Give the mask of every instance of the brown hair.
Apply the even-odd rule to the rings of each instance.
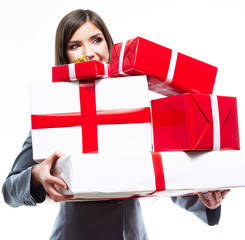
[[[69,64],[69,62],[66,51],[68,42],[69,42],[73,35],[79,27],[83,24],[88,21],[90,21],[93,23],[100,29],[104,36],[106,40],[108,48],[109,54],[109,61],[110,61],[113,42],[112,38],[103,20],[99,15],[94,12],[90,10],[77,9],[69,13],[65,16],[63,17],[58,26],[56,31],[55,48],[55,66],[66,64]]]

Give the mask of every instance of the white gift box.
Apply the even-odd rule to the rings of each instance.
[[[150,109],[147,80],[145,76],[134,76],[136,77],[116,78],[112,78],[88,81],[65,83],[55,83],[43,85],[32,85],[30,91],[32,126],[33,158],[38,161],[47,157],[57,150],[67,154],[100,153],[111,152],[152,151],[150,117]]]
[[[228,150],[226,151],[192,152],[131,153],[109,154],[89,154],[65,156],[58,159],[53,169],[54,175],[62,179],[67,183],[69,190],[62,189],[63,194],[74,194],[75,200],[87,200],[125,198],[151,196],[174,196],[186,194],[192,194],[200,192],[206,192],[209,190],[220,190],[237,187],[245,187],[245,163],[243,153],[238,150]]]

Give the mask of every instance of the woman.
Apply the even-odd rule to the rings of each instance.
[[[102,201],[74,202],[63,202],[73,197],[64,195],[57,190],[59,185],[66,189],[68,188],[65,182],[51,175],[51,169],[56,160],[63,154],[57,151],[38,165],[32,160],[32,142],[30,133],[25,141],[21,152],[16,159],[10,172],[3,186],[2,190],[6,203],[13,207],[24,205],[28,205],[33,206],[44,201],[47,192],[55,202],[60,202],[60,210],[56,220],[52,234],[50,239],[69,239],[74,240],[79,239],[86,239],[115,240],[119,239],[142,240],[148,239],[143,220],[140,205],[138,199]],[[95,13],[89,10],[75,10],[64,17],[61,21],[57,29],[56,36],[55,61],[56,65],[68,64],[76,57],[83,55],[92,60],[110,61],[111,50],[113,43],[112,39],[108,30],[102,19]],[[220,203],[226,192],[217,191],[209,193],[208,198],[205,198],[202,194],[193,196],[179,197],[172,198],[175,203],[195,214],[208,224],[213,225],[218,223],[220,216]]]

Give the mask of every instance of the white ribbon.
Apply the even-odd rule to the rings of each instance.
[[[103,60],[104,70],[104,78],[107,78],[108,76],[108,66],[106,62],[104,61]]]
[[[123,62],[125,49],[127,41],[126,41],[122,42],[122,43],[119,59],[119,73],[122,75],[128,76],[128,74],[124,73],[122,68],[123,66]]]
[[[217,96],[213,95],[210,95],[211,100],[211,104],[213,120],[213,150],[220,150],[220,127],[219,110]]]
[[[175,70],[177,60],[178,52],[173,50],[172,50],[170,62],[168,72],[167,77],[165,82],[169,84],[172,82]]]
[[[76,81],[77,80],[75,70],[75,63],[70,63],[72,64],[68,64],[69,68],[69,77],[71,81]]]

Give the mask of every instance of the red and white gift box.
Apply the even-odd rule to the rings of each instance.
[[[191,150],[236,150],[240,149],[237,107],[237,102],[235,97],[219,96],[204,94],[187,94],[189,93],[152,100],[151,103],[154,146],[154,151],[171,151],[178,150],[182,151]]]
[[[151,135],[151,121],[150,104],[148,96],[148,89],[146,76],[138,76],[134,77],[101,80],[92,80],[78,82],[49,84],[50,85],[31,85],[31,110],[32,126],[33,156],[35,160],[46,158],[56,150],[58,150],[66,154],[77,154],[97,152],[138,151],[151,151],[152,147]]]
[[[110,64],[106,62],[103,62],[95,60],[90,60],[92,61],[87,61],[78,63],[74,63],[63,65],[52,67],[52,82],[67,82],[79,80],[84,80],[101,78],[105,78],[110,77]]]
[[[174,196],[222,189],[245,186],[245,163],[242,151],[230,150],[227,151],[189,152],[158,152],[152,153],[148,152],[142,153],[128,153],[122,152],[115,154],[89,154],[65,156],[58,159],[53,169],[54,176],[61,178],[67,183],[69,190],[62,189],[63,194],[74,194],[74,200],[84,200],[126,198],[149,196]]]
[[[150,90],[166,95],[173,95],[178,93],[189,92],[212,94],[214,84],[217,72],[217,67],[211,65],[165,47],[137,36],[137,38],[113,45],[111,61],[111,71],[112,77],[115,77],[131,75],[139,75],[141,74],[148,75],[148,82]]]

